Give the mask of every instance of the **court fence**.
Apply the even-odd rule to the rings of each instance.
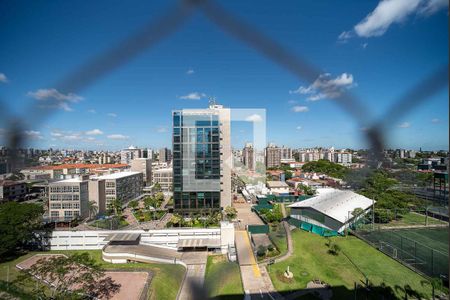
[[[416,230],[412,228],[411,229],[393,230],[384,230],[362,231],[352,230],[351,233],[373,246],[382,252],[417,272],[432,278],[441,278],[448,286],[448,266],[449,260],[448,251],[443,253],[442,249],[435,249],[432,244],[426,245],[419,241],[406,236],[405,233]]]

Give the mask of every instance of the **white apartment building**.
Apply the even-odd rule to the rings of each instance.
[[[116,199],[120,200],[123,204],[127,203],[131,200],[136,198],[142,194],[143,182],[143,174],[139,172],[127,171],[100,176],[93,179],[104,180],[105,182],[105,205],[107,209],[108,206],[112,201]]]
[[[50,183],[48,188],[49,206],[49,216],[53,219],[58,219],[71,220],[79,216],[83,218],[87,217],[89,213],[88,208],[89,195],[88,192],[88,179],[84,175],[83,177],[68,179]]]
[[[131,147],[121,150],[120,153],[121,163],[124,164],[130,164],[131,160],[132,160],[136,158],[140,158],[141,156],[141,149],[139,149],[133,146],[129,146]]]
[[[352,154],[348,152],[336,152],[338,153],[334,153],[334,162],[344,165],[350,165],[352,162]]]
[[[171,168],[162,168],[153,171],[153,184],[159,183],[163,192],[171,192],[172,190],[173,176],[173,169]]]

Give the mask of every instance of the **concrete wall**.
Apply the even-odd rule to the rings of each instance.
[[[50,250],[85,250],[102,249],[107,243],[104,239],[109,235],[115,233],[141,233],[141,239],[140,243],[143,244],[165,247],[176,250],[176,246],[180,238],[190,238],[221,239],[221,249],[223,253],[228,249],[228,245],[234,245],[234,228],[232,223],[222,222],[221,228],[201,229],[203,228],[187,229],[189,228],[173,229],[151,230],[147,231],[141,230],[101,230],[97,231],[93,230],[89,231],[53,231],[50,241]]]

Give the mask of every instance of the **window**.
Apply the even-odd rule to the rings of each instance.
[[[64,216],[67,217],[72,217],[73,215],[73,211],[64,211]]]
[[[51,217],[59,217],[59,211],[51,211]]]

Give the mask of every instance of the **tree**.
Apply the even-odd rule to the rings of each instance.
[[[305,195],[307,195],[311,196],[315,194],[315,189],[309,186],[303,184],[299,184],[297,188],[298,191]]]
[[[139,202],[137,200],[134,200],[130,201],[128,205],[133,211],[137,209],[139,205]]]
[[[0,205],[0,257],[3,259],[22,251],[30,244],[30,242],[36,240],[33,231],[41,227],[42,221],[42,216],[44,211],[42,206],[35,204],[27,203],[8,202]]]
[[[38,287],[33,292],[39,299],[75,299],[96,298],[109,299],[120,290],[121,285],[116,283],[109,277],[105,277],[105,272],[95,260],[86,252],[82,253],[77,253],[69,256],[61,255],[55,255],[49,258],[43,258],[38,261],[28,269],[22,270],[17,280],[19,282],[30,281],[36,278],[44,280],[48,283],[48,289],[50,292],[50,298],[45,293],[45,289]]]
[[[306,172],[311,172],[322,173],[335,178],[344,178],[344,176],[348,173],[349,169],[348,168],[338,164],[329,161],[324,159],[321,159],[321,160],[309,162],[305,164],[302,166],[302,170]]]
[[[162,202],[163,204],[164,198],[164,194],[162,192],[158,192],[155,196],[155,197],[157,204],[158,207],[161,206]]]
[[[98,213],[98,207],[95,201],[89,201],[88,203],[89,219],[90,219]]]
[[[180,215],[176,214],[173,214],[169,222],[174,225],[182,226],[181,225],[182,221],[182,217]]]
[[[162,189],[160,183],[155,183],[153,187],[153,192],[158,192],[162,191]]]
[[[152,197],[146,197],[144,200],[144,205],[147,210],[150,210],[151,207],[155,207],[156,206],[155,203],[156,202],[154,198]]]
[[[113,199],[109,204],[109,210],[116,216],[120,216],[122,211],[122,201],[119,199]]]
[[[230,220],[234,219],[237,215],[237,212],[236,208],[229,206],[228,205],[225,209],[225,213],[228,219]]]
[[[356,218],[357,217],[363,213],[365,211],[362,208],[358,207],[354,209],[351,214],[352,214],[352,216]]]

